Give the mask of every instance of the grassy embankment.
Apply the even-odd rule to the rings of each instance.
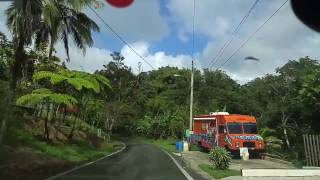
[[[39,135],[41,129],[37,129],[36,126],[32,126],[27,130],[29,128],[13,127],[11,126],[8,130],[5,137],[5,145],[0,150],[0,179],[4,178],[7,179],[18,179],[24,177],[35,179],[43,179],[87,162],[92,161],[116,151],[122,147],[121,143],[117,141],[105,141],[102,139],[93,138],[88,138],[87,131],[79,130],[74,140],[68,140],[60,141],[56,140],[52,141],[47,141],[43,139],[42,135]],[[62,133],[57,136],[64,137]]]
[[[115,151],[115,146],[120,142],[113,141],[107,142],[103,142],[97,147],[93,147],[84,141],[75,141],[72,143],[49,143],[39,138],[33,136],[27,132],[20,130],[10,130],[10,140],[9,145],[14,146],[19,148],[23,147],[27,147],[33,150],[34,152],[41,153],[63,160],[75,162],[90,161],[109,154]]]

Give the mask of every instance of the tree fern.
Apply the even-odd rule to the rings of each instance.
[[[70,71],[65,69],[60,69],[58,72],[58,74],[60,74],[66,77],[70,78],[74,76],[75,75],[74,71]]]
[[[99,83],[101,84],[107,88],[111,89],[111,84],[109,80],[105,77],[99,74],[94,74],[92,75],[97,81],[101,82]]]
[[[66,82],[72,86],[77,90],[80,91],[84,88],[91,90],[92,90],[96,93],[100,93],[103,85],[103,88],[112,88],[108,79],[101,75],[95,74],[86,73],[86,72],[77,71],[59,70],[58,73],[55,73],[47,71],[42,71],[36,72],[33,76],[33,80],[35,81],[39,81],[45,79],[49,80],[51,84],[56,85],[63,82]]]
[[[44,88],[40,88],[38,89],[34,90],[33,89],[32,94],[52,94],[53,93],[50,89]]]
[[[66,80],[68,81],[67,82],[71,85],[77,90],[80,91],[84,88],[93,90],[95,93],[99,93],[100,91],[100,89],[99,84],[97,87],[95,84],[88,80],[81,78],[70,78]]]
[[[88,73],[80,71],[73,71],[74,74],[73,74],[75,78],[80,78],[90,81],[93,85],[96,92],[100,92],[100,85],[98,81],[93,75],[93,74]],[[97,90],[99,91],[96,91]]]
[[[57,84],[67,79],[68,78],[64,76],[59,74],[47,71],[40,71],[35,73],[34,73],[33,77],[33,81],[39,81],[43,79],[48,79],[51,83],[52,84]]]
[[[34,105],[38,104],[42,102],[48,102],[57,104],[61,104],[71,107],[78,103],[76,99],[75,98],[71,96],[66,94],[54,93],[51,91],[47,89],[37,89],[30,94],[24,95],[17,99],[16,104],[19,105]]]
[[[24,95],[18,98],[16,102],[17,105],[34,105],[39,104],[39,103],[44,101],[48,94],[26,94],[28,95]]]

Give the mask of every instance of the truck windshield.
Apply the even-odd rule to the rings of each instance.
[[[232,134],[242,134],[243,132],[242,133],[242,128],[240,123],[228,123],[227,125],[229,133]]]
[[[255,123],[243,123],[243,125],[244,133],[249,134],[257,134],[257,127]]]

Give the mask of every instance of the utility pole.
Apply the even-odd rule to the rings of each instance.
[[[189,126],[189,130],[192,131],[193,129],[193,92],[194,76],[194,60],[192,59],[191,75],[191,84],[190,88],[191,86],[190,95],[190,113]]]

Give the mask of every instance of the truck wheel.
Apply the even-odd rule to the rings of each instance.
[[[257,159],[261,159],[261,152],[254,151],[250,153],[250,158]]]
[[[225,146],[226,150],[229,151],[232,158],[233,159],[240,159],[240,157],[241,159],[240,154],[238,150],[233,150],[228,148],[228,146]]]
[[[200,152],[203,152],[203,148],[201,144],[201,142],[198,142],[197,146]]]

